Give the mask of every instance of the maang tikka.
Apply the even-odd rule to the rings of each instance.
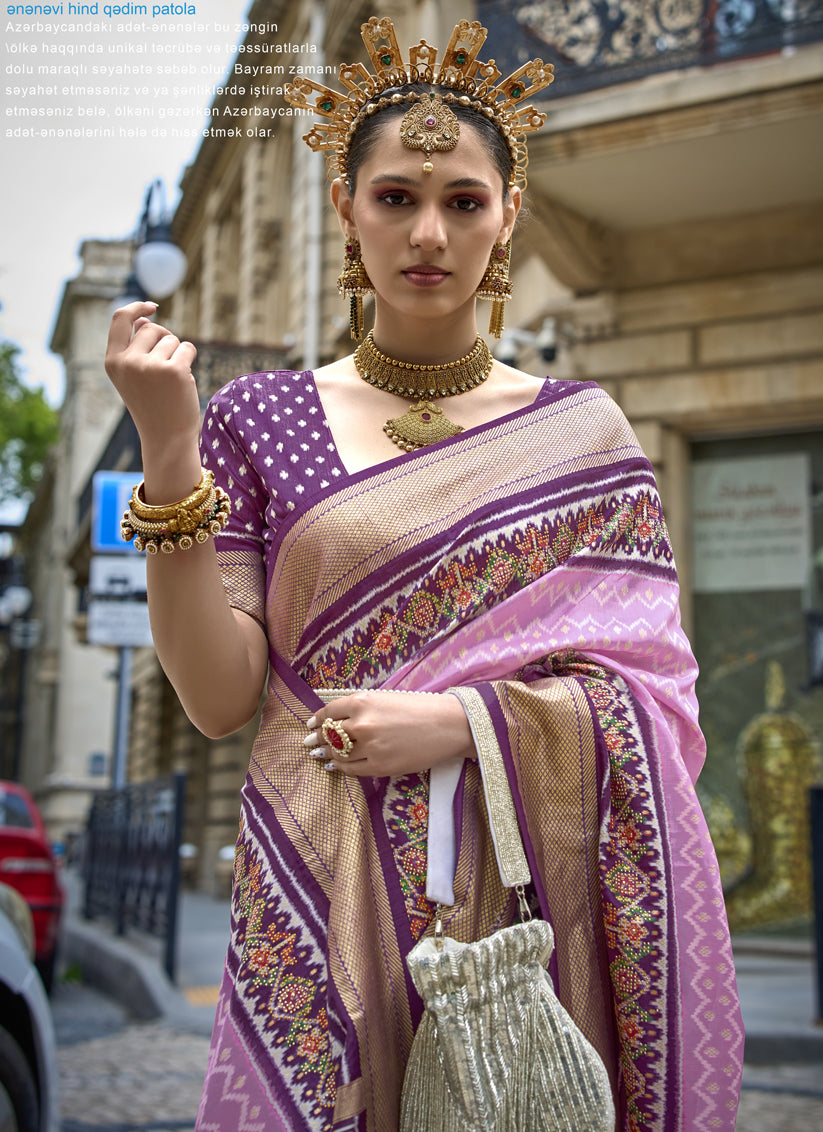
[[[350,299],[350,332],[353,339],[358,341],[363,337],[364,325],[363,295],[374,293],[374,286],[369,278],[361,258],[359,242],[354,238],[347,238],[346,243],[343,269],[337,281],[339,293]]]
[[[424,97],[418,103],[413,103],[403,116],[400,129],[400,138],[406,148],[423,150],[426,158],[422,167],[422,173],[427,174],[433,173],[433,164],[430,159],[433,151],[449,151],[455,148],[460,135],[459,120],[453,111],[436,92],[429,92],[428,98]]]

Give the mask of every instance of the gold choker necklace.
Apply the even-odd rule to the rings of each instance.
[[[463,431],[463,427],[449,420],[440,408],[433,404],[430,398],[457,395],[478,386],[489,376],[493,363],[493,358],[484,341],[478,336],[472,351],[453,362],[436,365],[425,365],[393,359],[376,348],[371,330],[354,354],[354,362],[361,377],[369,384],[400,396],[414,397],[418,399],[403,416],[386,421],[384,431],[397,446],[406,451],[413,451],[430,444],[444,440]]]

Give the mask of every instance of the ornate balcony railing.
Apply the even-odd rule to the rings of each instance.
[[[649,74],[695,66],[709,66],[734,59],[779,52],[823,39],[823,0],[530,0],[478,0],[477,17],[490,31],[488,43],[494,44],[494,51],[481,52],[482,59],[493,53],[496,64],[505,75],[530,58],[539,57],[555,66],[557,82],[536,97],[554,100],[598,88],[637,79]]]

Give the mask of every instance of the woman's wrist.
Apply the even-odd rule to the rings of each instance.
[[[441,696],[442,708],[445,717],[444,724],[454,736],[456,743],[460,744],[461,748],[456,754],[472,761],[477,761],[478,757],[468,718],[462,703],[457,696],[443,692]]]
[[[174,443],[157,450],[142,446],[144,484],[143,493],[145,502],[152,505],[171,504],[189,496],[201,480],[202,468],[198,445]]]

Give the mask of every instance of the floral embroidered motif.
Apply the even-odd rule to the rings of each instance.
[[[537,527],[531,521],[479,549],[471,548],[465,555],[447,560],[416,589],[396,596],[394,607],[384,608],[368,623],[362,626],[339,652],[307,665],[302,674],[311,687],[341,687],[374,677],[454,625],[475,615],[484,606],[494,605],[579,554],[637,556],[661,561],[667,567],[673,562],[669,539],[659,502],[654,494],[644,490],[586,506],[578,506]]]
[[[297,932],[288,930],[285,916],[273,915],[273,895],[263,876],[263,866],[254,848],[240,839],[235,855],[233,908],[236,921],[235,939],[242,947],[236,981],[254,1005],[255,1018],[263,1034],[267,1034],[269,1042],[283,1053],[295,1084],[299,1083],[306,1108],[315,1117],[324,1118],[330,1128],[336,1096],[335,1067],[331,1052],[327,1011],[324,1005],[326,994],[325,972],[308,962],[310,958],[300,946]]]
[[[421,936],[433,917],[435,906],[426,899],[428,811],[428,777],[426,773],[409,775],[391,780],[384,803],[384,815],[407,913],[412,937],[416,941]]]

